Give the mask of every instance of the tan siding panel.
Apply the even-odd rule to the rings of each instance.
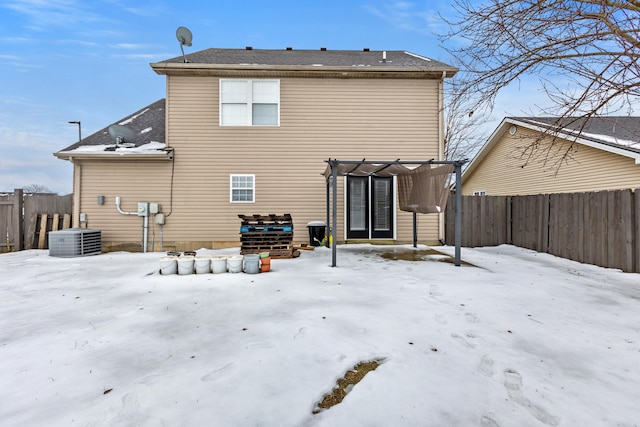
[[[119,214],[116,209],[115,200],[116,196],[121,197],[121,208],[125,211],[136,212],[138,202],[157,202],[162,204],[163,209],[168,210],[170,198],[170,163],[166,161],[160,162],[122,162],[110,161],[106,162],[92,161],[84,161],[82,171],[83,181],[79,208],[81,213],[87,213],[88,227],[102,230],[103,241],[142,241],[142,218],[135,216],[127,216]],[[105,196],[105,202],[102,206],[98,204],[97,199],[99,195]]]

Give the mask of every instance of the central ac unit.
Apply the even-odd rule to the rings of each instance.
[[[102,250],[101,239],[101,231],[96,229],[80,228],[71,228],[69,229],[49,232],[49,255],[59,257],[74,257],[100,254]]]

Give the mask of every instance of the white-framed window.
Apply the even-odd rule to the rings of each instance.
[[[230,203],[255,203],[255,174],[230,174]]]
[[[268,80],[220,79],[220,126],[279,126],[280,80]]]
[[[474,191],[473,195],[476,196],[485,196],[487,195],[486,190],[477,190],[479,191]]]

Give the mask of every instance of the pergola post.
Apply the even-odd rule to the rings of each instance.
[[[332,228],[332,224],[330,220],[330,182],[331,181],[327,180],[326,185],[326,226],[327,224],[326,235],[327,239],[325,245],[328,249],[330,246],[329,232]]]
[[[336,267],[337,251],[336,227],[337,221],[337,163],[333,163],[335,164],[331,164],[332,172],[333,201],[333,210],[332,214],[333,218],[331,230],[332,242],[332,267]]]
[[[413,212],[413,247],[416,248],[417,248],[417,213],[415,212]]]
[[[461,189],[461,174],[462,164],[458,161],[455,165],[456,185],[456,193],[455,198],[456,202],[455,209],[455,255],[454,260],[455,266],[460,266],[461,262],[461,204],[462,200]]]

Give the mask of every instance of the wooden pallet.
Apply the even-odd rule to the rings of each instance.
[[[243,245],[278,244],[291,244],[293,237],[293,232],[245,232],[241,234],[241,242]]]
[[[291,258],[299,256],[300,252],[292,246],[293,234],[293,222],[290,214],[278,215],[274,214],[264,215],[257,214],[251,215],[243,215],[239,214],[238,217],[242,220],[241,231],[241,254],[253,254],[263,252],[269,252],[272,258]]]
[[[258,246],[252,247],[247,247],[243,246],[241,249],[240,254],[244,255],[247,254],[258,254],[262,252],[269,252],[271,258],[275,259],[279,259],[294,258],[300,256],[300,251],[291,246],[285,248],[279,247]]]
[[[242,225],[284,225],[292,225],[293,223],[292,218],[290,214],[276,215],[277,214],[262,215],[258,214],[250,215],[245,215],[239,214],[238,216],[242,221]]]

